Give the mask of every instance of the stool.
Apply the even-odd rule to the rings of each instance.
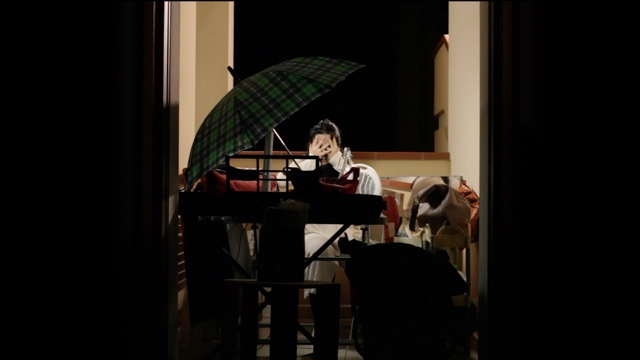
[[[258,281],[254,279],[224,279],[225,309],[222,320],[221,347],[221,359],[255,360],[257,352],[258,324],[258,291],[263,288],[271,288],[265,299],[271,306],[270,341],[270,359],[295,360],[297,356],[298,307],[299,289],[316,288],[316,298],[319,302],[318,313],[314,321],[313,351],[316,359],[337,360],[338,356],[340,283],[313,281],[291,282],[276,282]]]

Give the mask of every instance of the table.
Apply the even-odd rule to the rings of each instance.
[[[298,310],[299,289],[316,288],[316,298],[319,302],[318,313],[314,324],[313,351],[316,359],[337,360],[338,352],[340,287],[340,283],[313,281],[291,282],[268,282],[251,279],[225,279],[224,284],[225,302],[225,312],[222,320],[221,359],[255,360],[257,351],[258,325],[258,291],[263,288],[270,288],[268,299],[271,306],[270,343],[270,359],[295,360],[297,356]]]
[[[223,291],[226,303],[224,311],[222,342],[223,359],[235,359],[238,353],[240,359],[255,359],[258,330],[257,321],[259,310],[268,304],[272,305],[271,312],[271,358],[281,360],[296,358],[298,321],[298,290],[306,288],[315,288],[320,302],[325,303],[322,307],[326,313],[314,318],[315,333],[311,340],[314,345],[314,353],[318,359],[337,359],[339,320],[340,283],[306,281],[296,282],[273,282],[256,280],[227,253],[233,264],[247,279],[224,279]],[[265,209],[276,206],[282,202],[291,199],[297,200],[292,193],[235,193],[224,196],[216,196],[200,193],[180,192],[179,197],[179,212],[182,217],[185,230],[201,216],[231,216],[238,222],[261,223]],[[315,253],[304,262],[305,267],[317,260],[321,253],[351,225],[382,224],[386,223],[386,218],[380,214],[386,208],[386,203],[381,196],[359,194],[343,195],[328,195],[324,194],[303,199],[311,205],[307,223],[332,224],[343,224],[340,229]],[[258,292],[265,294],[265,302],[258,304]],[[185,243],[189,240],[185,231]],[[270,292],[265,291],[266,287],[271,288]],[[241,320],[238,325],[238,315]]]
[[[297,200],[294,194],[281,192],[235,193],[224,196],[218,196],[202,193],[180,192],[179,197],[179,212],[183,220],[183,226],[187,227],[200,216],[231,216],[236,222],[253,223],[261,223],[265,209],[276,206],[284,201],[292,199]],[[381,216],[381,212],[386,209],[386,202],[382,196],[361,194],[320,194],[303,200],[311,205],[307,223],[322,224],[343,224],[341,228],[320,248],[303,263],[305,267],[318,258],[322,252],[329,246],[352,224],[361,225],[386,224],[386,217]],[[242,273],[245,277],[250,278],[250,274],[233,260],[233,266]]]

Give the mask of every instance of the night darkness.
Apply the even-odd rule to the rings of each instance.
[[[438,127],[433,115],[433,52],[441,37],[448,32],[448,1],[427,2],[407,1],[394,2],[314,1],[299,2],[277,1],[242,1],[235,1],[235,16],[234,69],[241,78],[248,77],[268,67],[292,58],[304,56],[322,56],[346,59],[366,65],[349,76],[334,89],[316,99],[275,128],[292,151],[303,150],[310,127],[325,117],[335,121],[342,130],[343,146],[350,146],[353,151],[381,152],[398,151],[433,151],[433,133]],[[274,139],[274,151],[285,149]],[[265,145],[262,141],[252,149],[263,150]]]

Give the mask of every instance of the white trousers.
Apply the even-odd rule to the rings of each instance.
[[[304,275],[304,280],[324,281],[331,282],[333,279],[339,265],[337,261],[317,260],[312,262],[305,268]],[[319,249],[328,239],[326,236],[318,233],[307,233],[305,236],[305,256],[309,257]],[[337,240],[332,245],[326,248],[321,254],[321,256],[334,256],[339,254],[339,250],[337,247]],[[307,298],[310,293],[316,293],[316,288],[309,288],[304,290],[304,298]]]

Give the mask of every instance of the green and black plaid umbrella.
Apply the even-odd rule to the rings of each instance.
[[[234,155],[254,145],[284,120],[319,96],[328,92],[347,76],[365,65],[345,60],[323,57],[302,57],[285,61],[257,73],[237,83],[219,102],[207,116],[196,134],[190,153],[187,174],[187,190],[206,173],[224,162],[226,155]]]

